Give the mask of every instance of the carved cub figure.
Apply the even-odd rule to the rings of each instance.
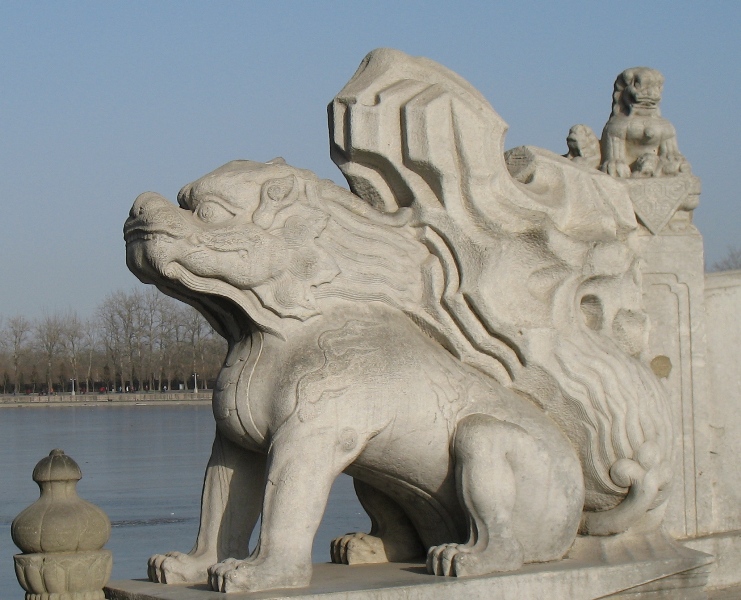
[[[602,170],[616,178],[669,176],[690,172],[690,166],[678,148],[675,129],[671,123],[660,116],[659,105],[661,101],[664,79],[659,71],[643,66],[624,70],[617,78],[614,85],[612,114],[604,128],[602,138]]]
[[[212,399],[218,431],[205,478],[199,534],[192,552],[155,555],[149,562],[149,579],[163,583],[209,581],[212,589],[225,592],[308,585],[311,575],[311,547],[334,479],[343,471],[354,477],[357,493],[374,526],[370,534],[355,534],[336,539],[331,550],[334,562],[372,562],[407,559],[427,552],[428,571],[442,575],[473,575],[517,569],[524,563],[560,559],[573,542],[581,518],[585,495],[581,464],[571,443],[547,414],[527,398],[461,362],[409,317],[423,297],[425,265],[434,259],[413,229],[407,209],[384,215],[344,189],[276,160],[266,164],[236,160],[182,189],[178,208],[154,193],[143,194],[135,202],[125,226],[128,265],[139,278],[198,308],[228,341],[229,350]],[[258,545],[250,554],[247,542],[259,516],[262,520]]]

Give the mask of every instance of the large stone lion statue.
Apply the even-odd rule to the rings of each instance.
[[[187,186],[178,195],[179,208],[153,192],[137,197],[124,228],[129,268],[142,280],[199,309],[230,346],[212,398],[218,431],[205,477],[199,534],[191,552],[156,555],[149,560],[149,579],[164,583],[209,581],[212,589],[224,592],[305,586],[311,578],[311,548],[334,479],[343,471],[354,477],[357,494],[373,525],[371,531],[338,537],[331,546],[334,563],[399,561],[425,555],[431,574],[465,576],[518,569],[525,563],[561,559],[578,534],[606,535],[659,525],[671,476],[671,430],[664,389],[646,363],[646,326],[635,247],[636,223],[627,194],[614,179],[596,170],[589,172],[556,155],[529,147],[505,163],[502,147],[506,125],[474,88],[436,63],[384,49],[372,52],[330,106],[331,150],[352,191],[276,160],[265,163],[235,160]],[[258,545],[250,552],[247,541],[261,516]],[[513,178],[517,156],[529,176]]]
[[[661,117],[659,109],[664,83],[663,75],[657,70],[645,67],[636,67],[624,70],[617,78],[614,85],[612,114],[604,128],[601,140],[602,160],[601,169],[612,176],[625,178],[632,177],[652,177],[676,175],[680,173],[690,173],[690,166],[678,149],[675,129],[669,121]]]

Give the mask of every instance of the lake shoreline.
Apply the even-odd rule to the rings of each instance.
[[[129,406],[134,405],[167,406],[203,405],[211,403],[212,390],[196,393],[191,392],[173,393],[132,393],[110,394],[80,394],[73,397],[69,394],[48,396],[32,396],[28,395],[18,396],[0,396],[0,408],[44,407],[57,406],[64,407],[87,406]]]

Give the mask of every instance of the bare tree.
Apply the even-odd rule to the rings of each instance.
[[[61,339],[68,363],[70,367],[74,386],[77,381],[79,386],[79,364],[81,357],[85,335],[82,322],[76,312],[70,310],[61,317],[62,322]]]
[[[217,375],[226,350],[225,343],[195,309],[175,301],[153,288],[145,290],[117,291],[110,293],[98,308],[95,318],[86,321],[73,311],[48,315],[34,322],[20,316],[5,320],[0,329],[0,380],[0,388],[4,385],[18,393],[23,383],[25,365],[34,388],[43,381],[50,392],[54,392],[56,379],[66,389],[70,376],[77,381],[76,389],[93,390],[96,382],[103,379],[115,389],[130,390],[144,388],[161,390],[165,383],[170,390],[180,382],[188,383],[194,372],[198,374],[198,384],[200,389]]]
[[[158,389],[162,389],[164,383],[170,391],[175,371],[177,367],[178,355],[183,335],[183,326],[179,318],[179,308],[175,301],[161,293],[158,305],[158,333],[154,349],[156,360],[156,368],[158,383]]]
[[[184,317],[185,333],[188,344],[190,359],[191,372],[187,376],[198,373],[203,377],[204,375],[202,367],[203,363],[203,342],[208,330],[208,325],[200,313],[188,305],[184,310]],[[197,379],[193,384],[197,386]]]
[[[143,366],[142,379],[146,375],[150,390],[161,387],[162,363],[162,343],[163,333],[168,312],[172,311],[174,302],[154,288],[149,288],[141,297],[140,327],[141,331],[141,345],[145,358]]]
[[[45,376],[49,394],[53,393],[53,389],[52,375],[54,363],[58,358],[60,350],[63,348],[63,320],[58,314],[46,315],[37,322],[35,326],[35,336],[37,345],[45,361]]]
[[[120,387],[122,391],[126,391],[128,381],[133,387],[136,331],[136,293],[129,293],[119,290],[108,295],[98,310],[99,321],[107,353],[114,367],[114,373],[117,369],[120,374]]]
[[[709,271],[713,272],[735,270],[741,269],[741,247],[729,247],[725,256],[720,260],[712,264]]]
[[[97,369],[100,363],[96,360],[98,356],[101,337],[96,321],[92,319],[88,319],[83,325],[84,345],[84,354],[86,370],[86,374],[85,378],[86,384],[86,392],[93,391],[94,381],[98,379],[97,372],[94,375],[94,365]]]
[[[23,316],[18,315],[8,319],[3,329],[3,345],[6,347],[11,359],[13,370],[14,394],[18,394],[20,390],[20,369],[23,361],[27,355],[29,348],[29,340],[33,325],[30,321]]]

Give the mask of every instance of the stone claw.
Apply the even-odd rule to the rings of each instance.
[[[523,566],[523,547],[515,540],[510,538],[497,540],[480,549],[475,546],[453,543],[434,546],[429,549],[427,557],[427,569],[430,574],[441,576],[452,576],[461,577],[472,576],[496,572],[503,572],[517,570]]]
[[[207,557],[199,557],[174,551],[163,554],[156,554],[149,558],[148,562],[147,573],[149,580],[156,583],[170,584],[187,583],[199,583],[207,580],[207,568],[213,561]]]
[[[362,532],[352,533],[339,537],[332,541],[330,550],[332,562],[338,564],[360,564],[383,563],[389,561],[386,552],[383,541],[379,538]]]
[[[311,567],[303,568],[295,568],[286,564],[272,564],[267,561],[253,560],[238,560],[230,558],[222,562],[211,566],[208,570],[208,581],[212,590],[225,593],[245,591],[254,592],[276,588],[294,588],[308,585],[311,578]]]
[[[601,169],[604,172],[614,177],[625,178],[630,178],[632,174],[630,167],[624,161],[616,160],[607,160],[602,164]]]

